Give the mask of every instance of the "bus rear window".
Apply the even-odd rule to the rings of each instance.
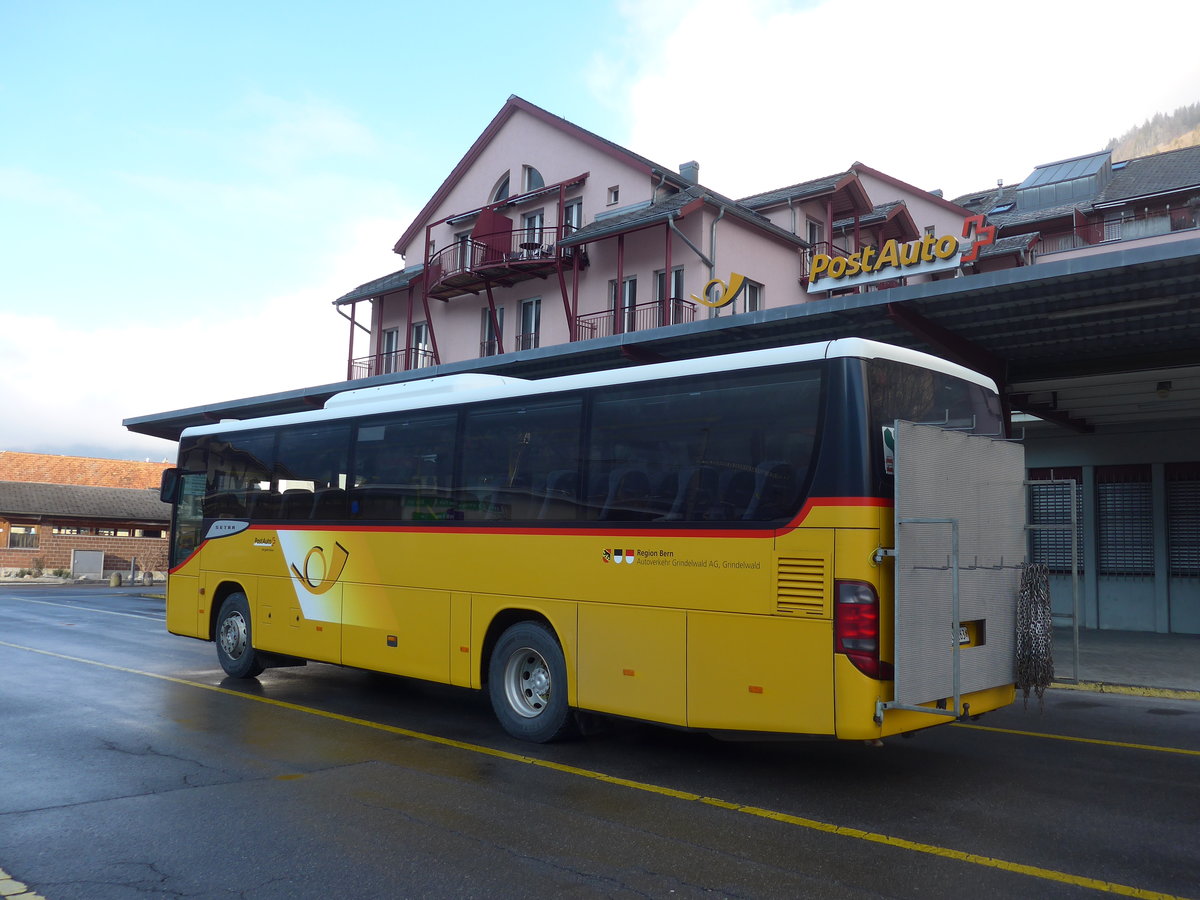
[[[930,424],[981,435],[1002,435],[1004,428],[999,396],[983,386],[933,370],[885,359],[873,359],[865,363],[870,407],[870,441],[882,475],[891,475],[885,460],[883,432],[899,419],[920,424]]]

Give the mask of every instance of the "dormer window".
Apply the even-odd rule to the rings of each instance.
[[[507,199],[510,194],[510,177],[507,171],[497,183],[492,193],[490,202],[499,202]]]
[[[523,167],[523,192],[527,192],[539,189],[545,186],[544,178],[536,168],[527,165]]]

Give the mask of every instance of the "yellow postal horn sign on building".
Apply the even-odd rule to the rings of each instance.
[[[728,285],[723,280],[714,278],[708,281],[701,292],[701,296],[691,295],[692,300],[703,305],[714,308],[720,308],[731,304],[743,290],[745,286],[745,276],[731,271]],[[714,285],[719,285],[721,290],[716,300],[707,300],[710,290]]]

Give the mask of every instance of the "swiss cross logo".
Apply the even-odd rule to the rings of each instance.
[[[996,226],[984,225],[985,219],[982,214],[969,217],[964,220],[962,234],[964,238],[975,238],[970,250],[962,256],[960,262],[964,264],[977,261],[980,249],[995,243]]]

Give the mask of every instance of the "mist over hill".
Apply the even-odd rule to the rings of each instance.
[[[1200,145],[1200,102],[1181,107],[1170,113],[1157,113],[1142,124],[1131,129],[1119,137],[1111,139],[1106,148],[1113,151],[1113,160],[1118,161]]]

